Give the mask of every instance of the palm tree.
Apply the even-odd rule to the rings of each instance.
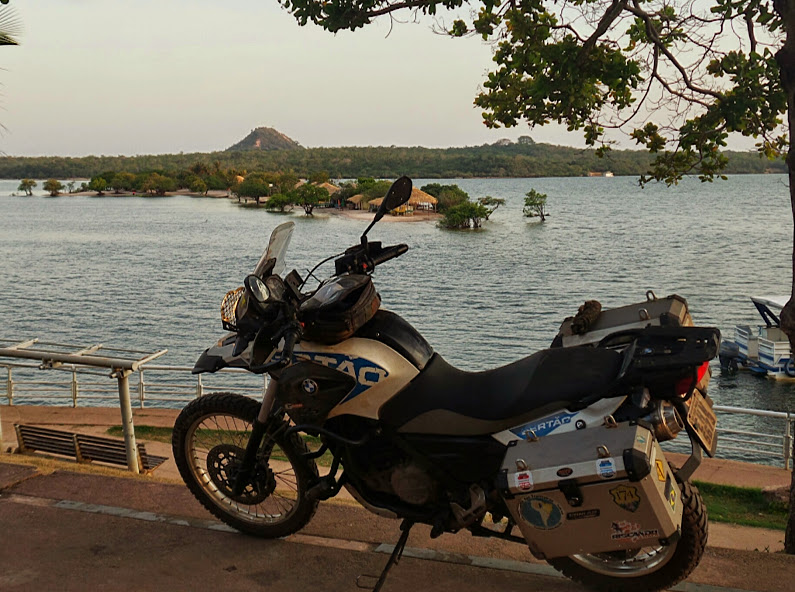
[[[0,46],[19,45],[17,38],[21,31],[21,23],[16,13],[12,7],[6,6],[9,0],[0,0],[4,6],[0,7]]]

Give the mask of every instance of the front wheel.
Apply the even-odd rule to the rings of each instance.
[[[306,496],[307,489],[318,476],[316,464],[303,456],[308,450],[302,438],[297,434],[284,437],[289,423],[276,419],[271,419],[259,450],[254,473],[240,495],[233,492],[235,480],[260,404],[253,399],[230,393],[217,393],[198,398],[185,407],[176,420],[172,437],[172,448],[178,469],[189,490],[213,514],[227,524],[245,533],[267,538],[283,537],[296,532],[308,523],[317,508],[318,501],[309,501]]]
[[[649,592],[667,589],[686,578],[700,562],[706,546],[708,525],[706,507],[696,487],[685,481],[680,483],[683,512],[680,540],[670,545],[604,553],[584,554],[548,560],[553,567],[568,577],[592,589],[604,592]]]

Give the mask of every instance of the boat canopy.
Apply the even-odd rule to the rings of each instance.
[[[758,297],[751,297],[751,300],[755,303],[760,303],[771,308],[781,310],[789,299],[789,296],[760,296]]]
[[[778,316],[789,299],[789,296],[765,296],[763,297],[751,297],[752,301],[768,327],[780,327],[780,320]]]

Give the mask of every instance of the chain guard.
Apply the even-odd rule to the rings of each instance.
[[[237,495],[232,494],[236,477],[244,455],[244,449],[231,444],[220,444],[211,449],[207,456],[207,470],[213,484],[225,495],[236,502],[248,505],[255,505],[264,501],[276,488],[276,481],[273,473],[267,465],[258,462],[254,470],[254,474],[249,482],[245,486],[241,494]]]

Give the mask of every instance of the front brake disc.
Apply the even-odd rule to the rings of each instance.
[[[221,493],[237,502],[249,505],[256,505],[265,500],[276,489],[276,482],[273,473],[267,465],[257,464],[252,477],[245,485],[242,492],[238,495],[232,493],[245,450],[232,444],[220,444],[211,449],[207,455],[207,470],[211,480]]]

